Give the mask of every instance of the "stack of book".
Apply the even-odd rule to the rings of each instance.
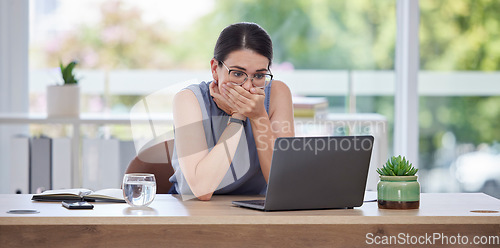
[[[321,117],[327,114],[328,108],[328,102],[327,98],[323,97],[306,97],[294,96],[292,99],[294,111],[294,117],[311,117],[316,118]]]

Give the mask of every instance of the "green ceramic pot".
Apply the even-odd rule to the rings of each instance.
[[[378,207],[384,209],[419,209],[420,193],[420,185],[417,180],[417,176],[380,176],[380,180],[377,186],[378,200]]]

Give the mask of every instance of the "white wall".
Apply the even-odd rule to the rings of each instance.
[[[27,112],[29,100],[28,95],[28,53],[29,31],[29,4],[28,0],[1,0],[0,3],[0,112],[4,113],[15,112]],[[4,125],[0,125],[0,193],[7,193],[8,188],[10,182],[9,178],[10,170],[9,157],[10,151],[9,147],[11,134],[22,133],[27,133],[27,127],[18,125],[12,126]]]

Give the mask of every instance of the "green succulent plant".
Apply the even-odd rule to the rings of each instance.
[[[60,65],[60,67],[63,80],[65,85],[77,84],[79,79],[76,79],[74,74],[73,71],[74,67],[79,63],[77,61],[73,60],[68,65],[64,66],[61,60]]]
[[[377,171],[380,175],[385,176],[413,176],[417,173],[418,169],[413,167],[411,163],[403,156],[404,157],[398,156],[399,157],[394,156],[388,159],[388,160],[382,168],[378,168]]]

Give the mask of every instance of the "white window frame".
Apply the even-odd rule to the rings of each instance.
[[[394,136],[394,143],[393,147],[394,155],[404,155],[412,162],[414,166],[418,167],[419,126],[418,114],[419,98],[418,85],[419,63],[419,0],[398,0],[396,4],[397,24],[396,57],[395,61],[396,79],[395,101]]]

